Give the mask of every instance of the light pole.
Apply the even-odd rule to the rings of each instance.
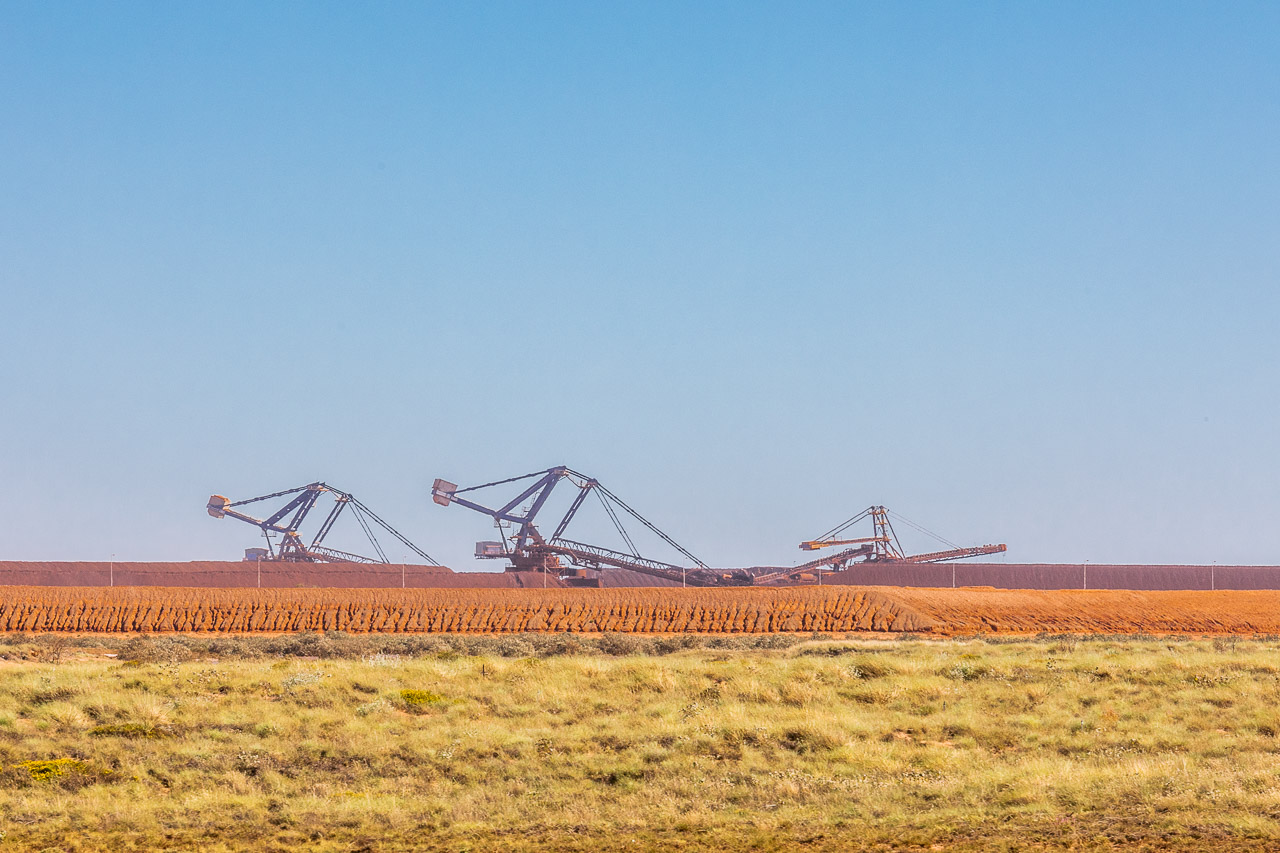
[[[111,559],[109,566],[109,586],[114,588],[114,554],[112,554]]]
[[[402,573],[402,589],[406,588],[405,571],[405,564],[407,560],[407,555],[402,555],[402,561],[401,565]]]

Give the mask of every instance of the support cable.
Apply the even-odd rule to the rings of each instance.
[[[603,495],[597,492],[597,496],[614,525],[633,555],[639,557],[639,552],[634,543],[630,538],[615,511],[610,505]]]
[[[383,563],[389,562],[383,550],[377,540],[368,522],[358,505],[352,508],[356,510],[354,514]]]
[[[599,486],[601,490],[618,505],[652,532],[683,555],[696,563],[699,568],[708,569],[707,565],[682,546],[677,543],[666,534],[633,509],[604,486]]]
[[[540,471],[475,486],[454,490],[452,494],[458,494],[475,491],[493,486],[502,485],[534,477],[544,476],[553,469],[549,469],[544,471]]]
[[[308,485],[285,490],[270,494],[228,503],[224,506],[229,507],[234,507],[269,499],[282,496],[293,494],[309,489],[316,485],[322,485],[317,483],[309,484]]]
[[[820,541],[836,537],[849,527],[867,517],[872,512],[870,507],[828,531],[815,539],[815,541]]]
[[[896,519],[906,524],[919,532],[924,534],[954,549],[960,550],[961,546],[927,529],[896,512],[889,510],[885,511]]]
[[[427,561],[431,565],[441,565],[436,559],[410,541],[393,527],[356,498],[349,496],[353,504],[361,511],[369,516],[380,526],[413,552]]]

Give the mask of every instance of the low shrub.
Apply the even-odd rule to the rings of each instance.
[[[639,638],[631,635],[615,633],[604,633],[597,642],[597,648],[602,652],[610,655],[621,656],[636,654],[640,648],[641,642]]]
[[[501,656],[509,658],[530,658],[535,652],[534,645],[521,635],[500,637],[495,644],[495,649]]]
[[[100,782],[113,781],[118,774],[83,760],[68,757],[55,759],[25,761],[6,767],[0,777],[0,784],[12,787],[27,787],[35,785],[51,785],[72,791]]]
[[[884,664],[876,661],[860,658],[851,665],[847,671],[850,677],[861,680],[881,678],[893,674],[895,670]]]
[[[986,666],[968,661],[962,661],[941,672],[944,676],[950,679],[967,682],[978,680],[986,676],[989,671]]]
[[[818,731],[811,727],[801,727],[784,730],[779,739],[779,745],[786,749],[802,754],[814,752],[831,750],[840,745],[839,740],[823,732]]]
[[[447,700],[441,695],[430,691],[417,689],[405,689],[398,692],[399,700],[404,709],[414,713],[422,713],[434,706],[442,705]]]
[[[118,660],[138,663],[153,662],[173,663],[189,660],[194,656],[188,644],[177,638],[140,636],[132,638],[121,647],[118,653]]]
[[[662,656],[685,650],[781,650],[812,639],[795,634],[747,634],[724,636],[691,634],[643,635],[611,632],[595,638],[573,633],[527,633],[503,635],[433,634],[350,634],[339,631],[308,631],[285,635],[198,636],[188,635],[101,636],[83,637],[52,635],[4,635],[0,644],[13,650],[0,652],[0,659],[48,660],[50,647],[62,650],[103,649],[116,650],[118,659],[125,667],[137,667],[147,663],[177,663],[199,658],[216,658],[220,660],[260,660],[266,658],[372,660],[432,657],[446,661],[460,657],[550,657],[589,654]],[[833,654],[837,652],[807,651],[803,654]]]
[[[679,634],[655,638],[651,644],[651,654],[664,655],[683,650],[694,648],[697,643],[697,636],[688,634]]]
[[[287,693],[292,694],[297,692],[298,688],[313,685],[319,683],[323,678],[327,677],[326,674],[318,672],[301,672],[284,679],[281,684],[282,689]]]

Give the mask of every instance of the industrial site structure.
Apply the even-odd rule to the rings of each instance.
[[[593,585],[584,570],[623,569],[692,586],[745,586],[754,583],[751,574],[741,571],[721,571],[713,570],[596,480],[562,465],[542,471],[465,488],[443,479],[436,479],[432,491],[433,500],[442,507],[456,504],[491,517],[503,535],[498,541],[477,542],[475,554],[480,559],[507,559],[510,571],[531,571],[562,574],[571,566],[582,570],[575,585]],[[590,496],[598,499],[629,552],[620,551],[567,538],[567,529]],[[623,517],[633,519],[689,561],[693,565],[678,565],[642,556],[623,522]],[[537,518],[556,486],[565,481],[578,490],[566,512],[557,520],[551,536],[544,536],[537,526]],[[476,501],[475,492],[512,484],[524,484],[520,491],[494,508]],[[517,510],[526,501],[529,506]]]
[[[214,518],[230,517],[254,525],[262,531],[266,544],[265,548],[246,550],[246,558],[271,561],[384,563],[389,561],[374,532],[375,527],[381,528],[429,564],[437,561],[411,542],[351,494],[318,481],[307,485],[233,502],[223,495],[212,495],[207,505],[207,513]],[[349,506],[377,556],[368,557],[328,547],[322,544],[338,519]],[[309,514],[323,495],[330,495],[335,501],[309,543],[305,541],[300,532]],[[265,518],[257,518],[235,508],[288,496],[292,496],[285,504]],[[278,548],[271,541],[272,533],[281,537]]]
[[[508,573],[556,578],[562,585],[598,587],[606,573],[618,583],[631,573],[680,586],[717,587],[784,585],[822,583],[823,575],[847,570],[855,564],[872,563],[885,566],[934,563],[1005,552],[1005,544],[960,547],[875,504],[816,538],[800,543],[803,551],[840,550],[797,566],[718,569],[709,566],[595,479],[563,465],[465,488],[444,479],[435,479],[431,499],[440,506],[458,505],[491,518],[501,534],[497,540],[476,542],[476,558],[506,560]],[[318,482],[235,502],[222,495],[211,495],[206,510],[215,518],[231,517],[260,528],[266,540],[266,548],[246,549],[246,559],[291,562],[389,563],[373,530],[380,528],[430,565],[437,562],[346,491]],[[587,501],[598,501],[626,550],[587,541],[595,536],[570,535],[570,529]],[[323,544],[344,511],[356,518],[377,556],[364,556]],[[902,547],[890,519],[891,515],[952,547],[908,556]],[[642,553],[627,525],[638,525],[677,555],[677,563]],[[334,502],[309,541],[300,532],[309,515],[325,495]],[[564,513],[552,514],[547,502],[559,486],[572,496]],[[288,500],[261,519],[240,508],[281,498]],[[849,536],[850,529],[867,520],[872,528],[869,536]]]

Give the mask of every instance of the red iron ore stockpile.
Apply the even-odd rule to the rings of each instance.
[[[941,636],[980,634],[1097,633],[1280,634],[1280,591],[1055,591],[982,589],[860,588],[847,586],[690,589],[229,589],[141,587],[11,587],[0,588],[0,631],[244,633],[337,630],[351,632],[634,632],[638,633],[911,632]]]
[[[446,567],[412,564],[325,563],[226,561],[166,562],[34,562],[0,561],[0,586],[133,586],[222,588],[401,588],[533,588],[563,588],[570,585],[556,577],[530,572],[455,572]],[[604,588],[647,586],[654,587],[679,587],[680,583],[625,570],[610,570],[599,581]]]
[[[101,633],[114,632],[207,632],[230,633],[339,630],[350,632],[455,632],[478,633],[520,632],[759,633],[829,631],[906,631],[928,629],[929,622],[877,591],[848,588],[676,589],[452,589],[448,590],[302,589],[216,589],[141,587],[9,587],[0,589],[0,631]]]
[[[171,562],[32,562],[0,561],[0,585],[61,586],[166,586],[220,588],[252,587],[273,588],[450,588],[519,588],[566,587],[568,583],[537,573],[489,572],[455,572],[444,566],[395,564],[262,562],[228,561]],[[1002,589],[1257,590],[1280,589],[1280,566],[1194,566],[966,563],[932,564],[863,564],[823,576],[822,584],[840,585],[948,588],[991,587]],[[600,587],[680,587],[678,582],[629,571],[610,570],[600,574]]]
[[[1008,589],[1225,590],[1280,590],[1280,566],[1123,565],[1105,564],[1026,564],[953,562],[929,564],[863,563],[823,577],[823,583],[871,586],[928,587],[934,588],[985,587]]]
[[[929,632],[941,635],[1067,633],[1094,634],[1272,634],[1280,632],[1280,591],[1234,590],[1223,591],[1185,590],[1143,591],[1119,590],[1038,590],[876,588],[905,611],[910,610],[932,623]]]
[[[414,564],[318,563],[254,561],[138,562],[0,562],[0,585],[49,586],[117,586],[227,588],[255,587],[270,588],[398,588],[402,586],[410,588],[518,588],[544,585],[543,575],[530,573],[456,573],[447,567]],[[545,579],[553,586],[562,585],[555,577]]]
[[[0,562],[0,585],[39,587],[260,587],[265,588],[331,587],[341,589],[386,589],[404,587],[415,589],[507,589],[567,587],[563,580],[539,574],[484,571],[454,571],[448,567],[354,562],[251,562],[237,561],[163,562]],[[1064,564],[1002,564],[998,562],[951,562],[947,564],[863,564],[823,576],[822,584],[842,584],[854,587],[994,587],[998,589],[1280,589],[1280,566],[1135,566]],[[600,587],[681,587],[679,582],[623,570],[609,570],[599,576]]]

